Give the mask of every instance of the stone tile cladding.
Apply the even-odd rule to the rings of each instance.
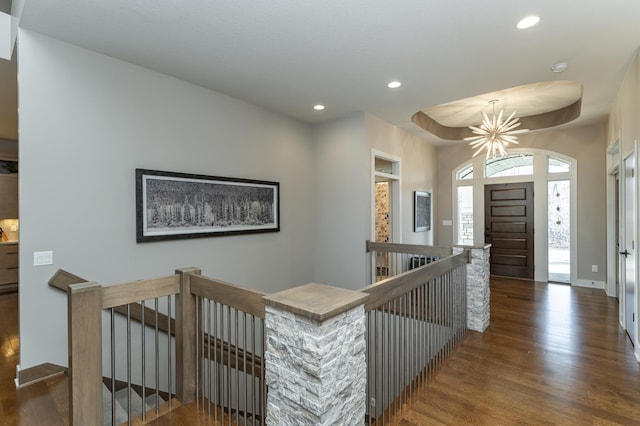
[[[490,321],[490,289],[489,285],[490,275],[490,268],[489,261],[490,247],[484,248],[471,248],[471,263],[467,265],[467,325],[468,329],[481,332],[484,332],[489,325]],[[460,247],[454,247],[454,253],[458,253],[464,250]]]
[[[320,322],[269,306],[266,309],[266,346],[265,359],[268,393],[266,425],[364,425],[366,390],[366,365],[365,316],[364,307],[361,305],[325,321]]]

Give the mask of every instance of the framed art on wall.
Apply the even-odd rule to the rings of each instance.
[[[431,230],[431,193],[420,191],[414,191],[414,232],[421,232]]]
[[[136,241],[141,242],[255,233],[276,232],[280,231],[279,212],[279,182],[273,182],[172,172],[142,169],[136,169]]]

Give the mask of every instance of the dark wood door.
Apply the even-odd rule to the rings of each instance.
[[[522,183],[485,185],[485,242],[492,244],[490,251],[490,266],[492,275],[530,279],[534,279],[534,275],[533,182]]]

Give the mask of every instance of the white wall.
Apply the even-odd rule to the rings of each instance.
[[[313,171],[311,133],[307,126],[226,96],[172,78],[21,29],[19,37],[20,173],[20,306],[21,368],[27,368],[47,361],[67,366],[66,296],[48,287],[46,282],[59,267],[91,280],[107,284],[174,273],[175,267],[198,266],[204,274],[270,292],[313,281],[312,251],[314,214],[313,203]],[[144,168],[275,181],[281,182],[281,232],[275,233],[136,244],[134,168]],[[32,267],[33,251],[53,250],[53,266]]]

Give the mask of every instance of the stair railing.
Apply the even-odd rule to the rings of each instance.
[[[466,308],[467,304],[466,277],[466,266],[469,261],[469,251],[454,255],[451,248],[367,242],[367,251],[371,253],[374,274],[371,280],[375,283],[359,290],[371,295],[364,308],[367,313],[367,357],[368,373],[367,396],[367,424],[383,425],[392,423],[393,416],[417,394],[417,390],[437,371],[457,342],[463,337],[467,330]]]
[[[265,424],[267,393],[265,381],[265,320],[264,293],[202,276],[198,268],[185,268],[171,276],[105,287],[89,282],[69,284],[81,278],[61,271],[52,280],[68,291],[69,329],[70,425],[102,424],[102,354],[103,309],[109,309],[109,322],[122,313],[126,318],[126,338],[112,337],[112,341],[126,340],[128,349],[134,346],[131,322],[137,318],[157,335],[164,330],[168,352],[168,377],[158,390],[167,393],[173,407],[196,401],[196,407],[214,417],[215,424]],[[366,416],[369,424],[384,424],[389,422],[445,360],[446,356],[466,332],[466,269],[470,252],[464,248],[461,254],[452,254],[452,249],[375,243],[366,243],[372,259],[373,284],[358,290],[369,295],[365,303],[367,352]],[[157,299],[167,298],[165,312],[160,314]],[[163,413],[158,408],[146,420]],[[376,272],[385,267],[386,279]],[[170,335],[175,335],[175,345],[171,343]],[[141,340],[149,333],[140,332]],[[157,387],[160,379],[152,380]],[[132,374],[127,372],[127,383]]]
[[[50,281],[50,285],[68,291],[70,425],[103,424],[102,387],[103,328],[108,328],[110,335],[109,350],[110,378],[112,394],[110,424],[118,424],[114,392],[123,382],[127,393],[127,424],[133,423],[131,395],[138,388],[144,401],[147,388],[157,396],[153,410],[142,412],[138,418],[144,423],[178,406],[194,401],[222,424],[236,422],[241,418],[244,424],[264,424],[266,393],[264,378],[264,293],[201,276],[198,268],[176,270],[176,275],[104,287],[64,271],[58,271]],[[145,372],[151,355],[154,373],[149,387],[146,375],[135,370]],[[125,370],[116,361],[126,357]],[[169,398],[166,403],[160,405],[160,394]],[[103,327],[103,310],[110,326]],[[118,349],[118,342],[125,342],[125,351]],[[141,346],[138,356],[130,349]],[[125,374],[125,380],[116,380],[118,374]],[[148,356],[147,345],[154,348]],[[176,336],[174,344],[167,336]],[[134,368],[136,358],[141,360]],[[163,307],[167,314],[159,312]],[[160,372],[161,365],[167,366]]]
[[[143,409],[140,415],[144,423],[149,416],[155,417],[171,408],[174,382],[178,386],[177,380],[183,368],[177,361],[178,357],[169,337],[160,335],[158,324],[159,299],[166,298],[167,317],[171,316],[171,305],[179,303],[181,282],[179,274],[163,277],[104,287],[92,282],[68,285],[70,408],[70,425],[103,424],[103,390],[102,386],[103,368],[103,310],[108,310],[110,337],[109,345],[111,390],[111,424],[117,424],[115,397],[117,376],[125,375],[127,399],[126,406],[127,416],[126,420],[129,424],[133,419],[132,411],[133,375],[132,366],[140,362],[135,380],[142,390]],[[154,325],[152,341],[153,350],[151,356],[147,355],[145,336],[149,333],[148,326],[140,327],[138,332],[133,331],[131,314],[132,306],[141,306],[142,323]],[[144,407],[145,393],[149,387],[155,391],[155,413],[146,411]],[[125,325],[116,326],[115,307],[124,307],[126,314]],[[155,306],[153,319],[146,318],[146,303],[151,303]],[[152,369],[156,373],[149,379],[146,369],[150,357],[155,364]],[[159,396],[162,391],[168,396],[167,405],[160,406]],[[179,337],[181,320],[176,318],[176,337]],[[118,359],[126,358],[124,367],[116,365]],[[124,350],[120,350],[116,342],[126,341]],[[139,350],[136,356],[132,349],[135,340]],[[166,341],[161,348],[161,339]]]
[[[197,400],[200,408],[222,424],[263,425],[266,409],[266,390],[264,365],[265,311],[264,293],[198,275],[191,276],[190,291],[196,298],[196,348],[200,362],[197,365]]]

